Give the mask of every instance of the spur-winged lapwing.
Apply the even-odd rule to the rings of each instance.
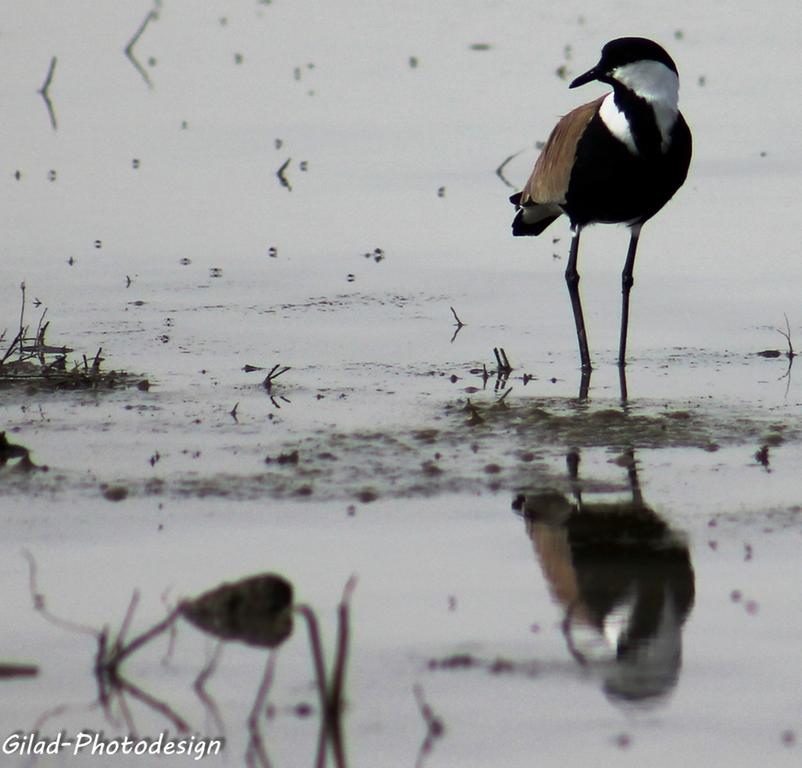
[[[660,45],[646,38],[626,37],[607,42],[597,65],[571,82],[570,89],[595,80],[611,85],[613,91],[570,112],[559,121],[549,137],[522,192],[510,197],[518,210],[511,227],[515,236],[537,236],[564,212],[569,217],[572,234],[566,277],[575,321],[583,371],[590,371],[591,365],[578,285],[577,258],[581,229],[591,223],[619,223],[629,226],[631,234],[622,280],[623,297],[618,365],[625,366],[630,290],[633,284],[633,267],[641,226],[664,206],[686,179],[692,151],[691,133],[678,108],[678,74],[674,61]]]

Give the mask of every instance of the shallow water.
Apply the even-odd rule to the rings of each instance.
[[[148,23],[133,49],[153,87],[121,52],[152,8],[101,9],[87,2],[66,17],[40,2],[4,20],[4,99],[9,113],[3,151],[2,326],[16,334],[24,280],[27,321],[35,325],[47,306],[48,340],[91,358],[102,347],[105,366],[151,384],[95,392],[0,388],[1,429],[47,471],[24,472],[13,459],[0,469],[1,575],[7,617],[0,661],[36,664],[38,676],[3,679],[2,737],[15,731],[127,733],[125,710],[98,708],[94,637],[49,624],[32,606],[24,547],[36,558],[38,588],[50,612],[92,629],[119,628],[134,590],[140,594],[129,637],[165,618],[166,605],[252,574],[277,571],[318,614],[328,654],[335,646],[337,605],[348,578],[356,574],[342,730],[349,764],[455,765],[674,764],[796,764],[799,759],[798,542],[802,533],[800,387],[794,365],[756,352],[788,347],[777,327],[799,336],[798,299],[802,268],[793,228],[774,225],[795,198],[802,162],[795,132],[798,106],[776,96],[789,90],[797,56],[791,4],[782,4],[784,22],[742,3],[733,7],[724,36],[717,15],[681,2],[669,27],[651,4],[625,6],[632,26],[670,46],[683,77],[682,106],[695,135],[695,160],[687,186],[643,232],[634,287],[626,404],[621,401],[615,354],[625,231],[598,227],[584,235],[580,267],[594,369],[587,401],[581,399],[575,340],[563,276],[568,228],[560,222],[537,240],[509,238],[509,192],[494,172],[504,158],[524,148],[504,169],[512,183],[521,183],[555,117],[581,99],[554,71],[578,72],[595,62],[600,43],[622,32],[612,16],[571,4],[536,11],[517,2],[502,7],[368,3],[241,3],[204,7],[171,1]],[[125,662],[126,677],[184,718],[197,735],[227,738],[222,765],[244,762],[248,722],[267,652],[229,642],[207,687],[212,707],[192,689],[216,643],[180,620],[171,654],[162,635]],[[306,634],[300,621],[279,652],[262,736],[272,765],[314,765],[320,716]],[[129,717],[143,738],[174,728],[169,715],[128,694]],[[773,78],[766,84],[732,42],[748,54],[772,41]],[[49,91],[58,124],[53,130],[39,89],[53,55],[59,57]],[[63,751],[35,764],[80,765],[99,759]],[[752,106],[721,131],[721,116],[746,93]],[[417,685],[442,728],[429,730],[413,689]],[[504,348],[514,371],[499,378],[493,348]],[[289,366],[267,390],[262,383],[274,365]],[[157,758],[116,756],[117,765],[144,765]],[[634,616],[637,633],[622,639],[621,627]]]

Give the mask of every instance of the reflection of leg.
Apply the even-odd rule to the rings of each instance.
[[[637,224],[631,227],[631,236],[624,268],[622,274],[622,309],[618,364],[622,369],[626,364],[626,350],[629,314],[629,304],[630,292],[634,282],[633,275],[634,263],[641,225]]]
[[[582,369],[590,372],[591,366],[586,333],[579,291],[579,284],[580,276],[577,270],[577,261],[581,226],[572,224],[572,238],[570,247],[568,264],[566,269],[565,276],[573,311],[579,347]]]
[[[627,468],[629,485],[631,490],[633,504],[637,507],[643,506],[643,499],[637,471],[637,462],[634,451],[631,447],[626,453],[628,464]]]
[[[579,479],[579,475],[580,453],[578,449],[571,449],[566,456],[566,462],[571,489],[577,508],[581,511],[582,500]]]

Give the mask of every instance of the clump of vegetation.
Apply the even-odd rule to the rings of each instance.
[[[141,389],[148,389],[148,381],[139,380],[124,372],[100,370],[103,360],[101,347],[91,359],[83,354],[79,360],[67,357],[75,351],[65,345],[55,345],[48,343],[46,336],[50,323],[46,321],[47,309],[43,311],[35,328],[25,322],[26,296],[25,283],[21,283],[22,301],[19,320],[19,329],[0,357],[0,386],[31,386],[46,389],[105,389],[136,384]],[[0,335],[0,344],[5,342],[8,334],[5,330]]]

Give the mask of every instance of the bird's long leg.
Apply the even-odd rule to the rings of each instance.
[[[629,301],[631,289],[634,283],[633,272],[637,246],[642,224],[636,224],[631,227],[631,235],[625,264],[622,274],[622,309],[618,363],[620,369],[626,365],[626,350],[629,315]]]
[[[579,347],[582,371],[590,371],[592,367],[590,360],[587,338],[579,290],[580,275],[577,270],[577,263],[581,226],[572,224],[572,236],[567,267],[565,276],[573,311]]]

